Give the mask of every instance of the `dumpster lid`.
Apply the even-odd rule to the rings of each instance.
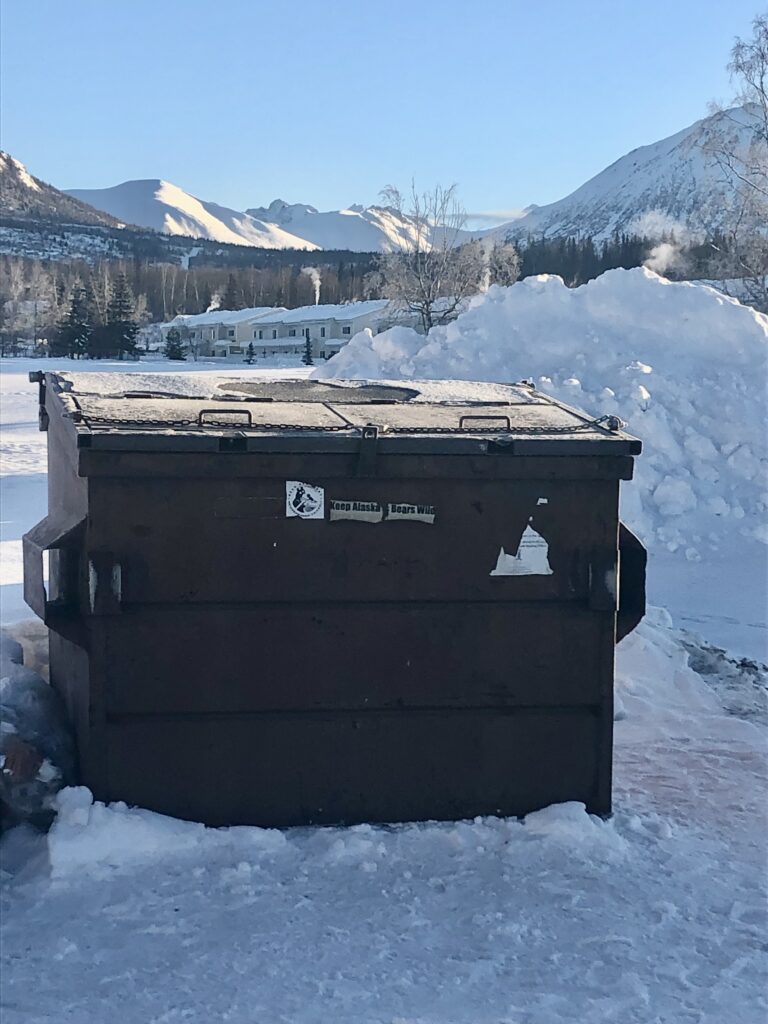
[[[84,447],[125,450],[211,450],[215,438],[240,438],[237,450],[272,451],[335,451],[355,447],[365,433],[376,436],[382,450],[459,453],[505,449],[512,454],[639,454],[641,443],[622,429],[624,425],[617,417],[591,417],[535,390],[531,383],[502,384],[459,381],[383,381],[237,378],[210,374],[78,373],[61,372],[45,375],[78,429],[78,443]]]

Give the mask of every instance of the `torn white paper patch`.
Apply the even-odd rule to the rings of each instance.
[[[507,554],[502,546],[500,550],[496,566],[490,573],[491,576],[506,576],[549,575],[553,574],[548,559],[548,545],[545,539],[533,529],[529,522],[523,534],[517,553],[513,555]]]
[[[286,516],[307,519],[324,519],[324,488],[297,481],[286,481]]]

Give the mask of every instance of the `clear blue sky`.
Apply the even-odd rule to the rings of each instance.
[[[468,211],[500,211],[558,199],[630,149],[671,134],[704,115],[710,99],[727,100],[731,91],[725,67],[734,35],[749,35],[752,17],[765,8],[766,0],[356,0],[0,0],[2,75],[0,143],[41,178],[63,188],[109,186],[130,178],[166,178],[200,197],[240,209],[281,198],[327,209],[374,201],[383,185],[456,183]]]

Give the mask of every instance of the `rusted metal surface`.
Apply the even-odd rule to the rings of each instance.
[[[25,538],[25,586],[29,601],[52,627],[51,676],[77,724],[83,780],[100,799],[121,799],[208,823],[249,822],[265,825],[467,817],[484,813],[517,814],[560,800],[582,800],[596,814],[610,811],[613,663],[617,618],[622,635],[638,622],[644,606],[644,551],[622,532],[627,571],[618,573],[618,486],[630,476],[636,440],[551,402],[528,387],[468,386],[468,397],[432,403],[418,399],[419,389],[356,388],[352,398],[337,385],[325,385],[311,397],[303,381],[254,392],[248,382],[226,382],[226,399],[161,394],[165,376],[135,392],[94,394],[85,375],[46,375],[41,385],[50,456],[49,517]],[[63,553],[52,561],[48,594],[41,590],[41,551],[54,546]]]

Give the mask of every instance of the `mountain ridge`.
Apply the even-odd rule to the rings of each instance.
[[[118,221],[108,213],[97,209],[32,175],[21,161],[0,149],[0,214],[24,220],[45,220],[66,224],[78,224],[109,227],[118,227]]]
[[[633,231],[651,235],[682,227],[693,230],[716,230],[722,227],[728,214],[729,194],[733,187],[706,152],[705,146],[716,133],[729,129],[736,144],[744,147],[752,131],[753,116],[748,105],[716,112],[657,142],[635,148],[609,165],[567,196],[553,203],[528,208],[521,217],[489,230],[520,238],[528,235],[551,237],[572,235],[591,236],[597,240],[607,239],[617,231]]]
[[[413,240],[414,222],[390,207],[353,205],[336,211],[320,211],[312,205],[276,199],[266,206],[253,206],[241,211],[196,197],[163,178],[129,180],[108,188],[59,190],[32,176],[20,161],[0,151],[0,215],[35,220],[116,227],[129,226],[171,237],[274,250],[389,252]],[[725,126],[740,145],[746,145],[751,134],[749,106],[714,113],[657,142],[631,150],[561,200],[545,205],[528,205],[517,218],[484,230],[462,231],[459,238],[591,236],[599,241],[623,230],[655,237],[671,230],[694,233],[721,228],[727,218],[731,187],[702,146]]]

